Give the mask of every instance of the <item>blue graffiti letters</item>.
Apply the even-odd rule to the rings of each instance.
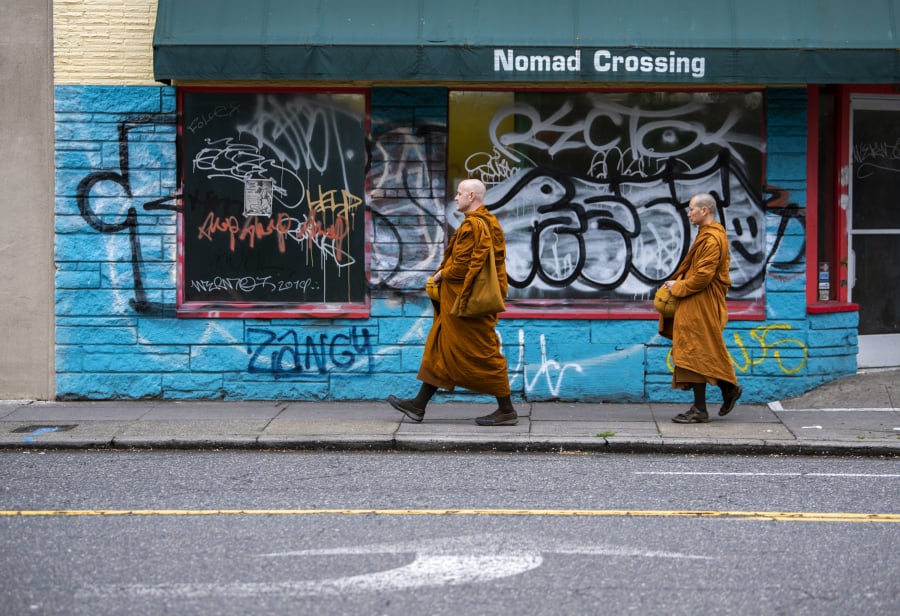
[[[248,372],[272,374],[276,379],[304,375],[324,375],[336,370],[352,370],[361,364],[367,373],[373,370],[374,356],[370,331],[366,328],[354,326],[346,333],[323,333],[305,335],[292,328],[281,332],[266,328],[249,327],[246,331],[246,350],[249,356]]]

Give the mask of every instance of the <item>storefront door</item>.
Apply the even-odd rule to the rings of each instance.
[[[848,213],[849,271],[849,300],[859,305],[859,367],[900,366],[900,96],[874,96],[854,95],[851,99],[851,144],[850,209]]]

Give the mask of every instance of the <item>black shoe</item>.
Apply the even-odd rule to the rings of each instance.
[[[517,425],[518,421],[516,412],[514,410],[510,411],[502,411],[498,409],[491,414],[483,417],[476,418],[475,422],[481,426],[512,426]]]
[[[737,384],[731,391],[730,395],[724,396],[724,400],[719,412],[719,416],[724,416],[732,411],[737,401],[742,394],[743,388]]]
[[[393,395],[389,395],[387,400],[390,405],[397,410],[405,414],[410,419],[415,422],[422,422],[425,414],[425,411],[414,406],[411,400],[400,399]]]

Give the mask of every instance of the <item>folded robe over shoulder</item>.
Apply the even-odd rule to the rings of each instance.
[[[490,242],[493,242],[495,262],[502,293],[506,297],[508,286],[505,265],[505,237],[501,226],[494,216],[483,206],[473,212],[466,214],[466,218],[449,240],[441,266],[440,309],[436,310],[433,324],[427,339],[418,375],[419,380],[447,390],[460,386],[473,391],[501,397],[510,395],[506,358],[502,354],[495,328],[498,321],[496,313],[475,318],[453,317],[448,312],[460,294],[464,302],[470,292],[472,282],[490,254]],[[482,232],[478,223],[469,219],[475,216],[482,218],[490,232],[489,236]]]

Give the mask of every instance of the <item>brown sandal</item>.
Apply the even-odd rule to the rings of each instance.
[[[698,409],[696,406],[692,406],[686,413],[679,414],[672,418],[672,421],[676,423],[690,424],[697,423],[707,423],[710,421],[709,416],[707,411]]]

